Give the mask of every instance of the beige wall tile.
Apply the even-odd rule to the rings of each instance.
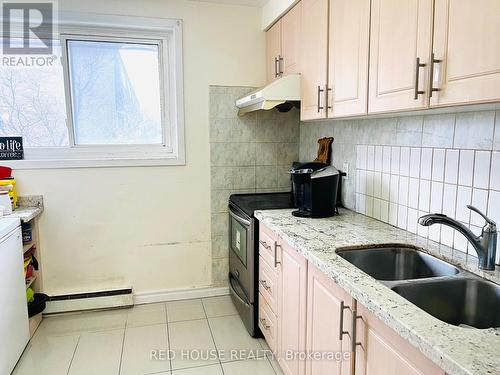
[[[491,150],[493,145],[493,140],[495,116],[495,112],[475,112],[473,113],[467,113],[457,114],[456,127],[454,141],[454,147],[457,148],[476,149]]]

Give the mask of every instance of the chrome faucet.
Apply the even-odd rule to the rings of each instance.
[[[473,206],[467,204],[467,208],[479,214],[485,219],[486,223],[483,228],[480,236],[476,236],[471,230],[459,222],[442,214],[431,214],[420,217],[419,224],[425,226],[429,226],[435,224],[440,224],[449,226],[463,234],[473,246],[477,253],[479,260],[479,268],[483,270],[495,270],[495,263],[497,244],[497,230],[496,223],[490,219],[479,210]]]

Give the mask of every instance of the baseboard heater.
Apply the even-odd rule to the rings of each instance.
[[[124,289],[119,289],[82,293],[59,295],[49,297],[44,314],[54,314],[58,313],[91,310],[129,307],[134,305],[134,300],[132,288],[122,288]]]

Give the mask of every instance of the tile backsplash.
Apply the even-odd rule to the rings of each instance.
[[[455,218],[479,235],[484,222],[482,218],[465,207],[471,203],[500,224],[500,112],[486,111],[482,112],[397,117],[373,119],[325,121],[301,124],[300,143],[300,160],[309,160],[315,152],[317,139],[324,136],[334,136],[332,163],[342,170],[344,163],[349,163],[350,175],[343,183],[343,202],[346,207],[467,253],[475,255],[475,251],[461,234],[448,227],[438,225],[423,227],[418,224],[418,219],[422,214],[439,212]],[[500,259],[500,242],[496,261]]]
[[[254,112],[238,118],[235,100],[253,90],[253,88],[241,87],[211,86],[209,91],[210,109],[210,162],[211,184],[211,227],[212,249],[212,277],[214,286],[226,285],[228,269],[228,216],[227,207],[229,196],[234,193],[290,191],[290,178],[288,172],[293,161],[299,160],[299,112],[294,109],[287,113],[281,113],[275,110]]]
[[[465,205],[472,204],[500,224],[500,180],[498,174],[500,170],[500,151],[467,150],[373,145],[358,145],[356,149],[356,211],[464,252],[470,252],[475,255],[474,250],[461,234],[448,227],[439,225],[428,227],[418,226],[418,217],[433,212],[443,213],[460,221],[479,235],[485,222],[480,216],[467,209]]]

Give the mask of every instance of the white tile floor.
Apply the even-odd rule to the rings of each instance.
[[[272,357],[264,340],[251,338],[246,331],[228,295],[203,299],[188,300],[137,306],[129,309],[63,315],[45,318],[21,358],[13,374],[18,375],[32,374],[45,375],[144,375],[148,374],[165,375],[268,375],[283,374]],[[151,359],[151,351],[156,351],[159,359]],[[168,350],[175,354],[168,358]],[[187,351],[193,355],[186,356]]]

